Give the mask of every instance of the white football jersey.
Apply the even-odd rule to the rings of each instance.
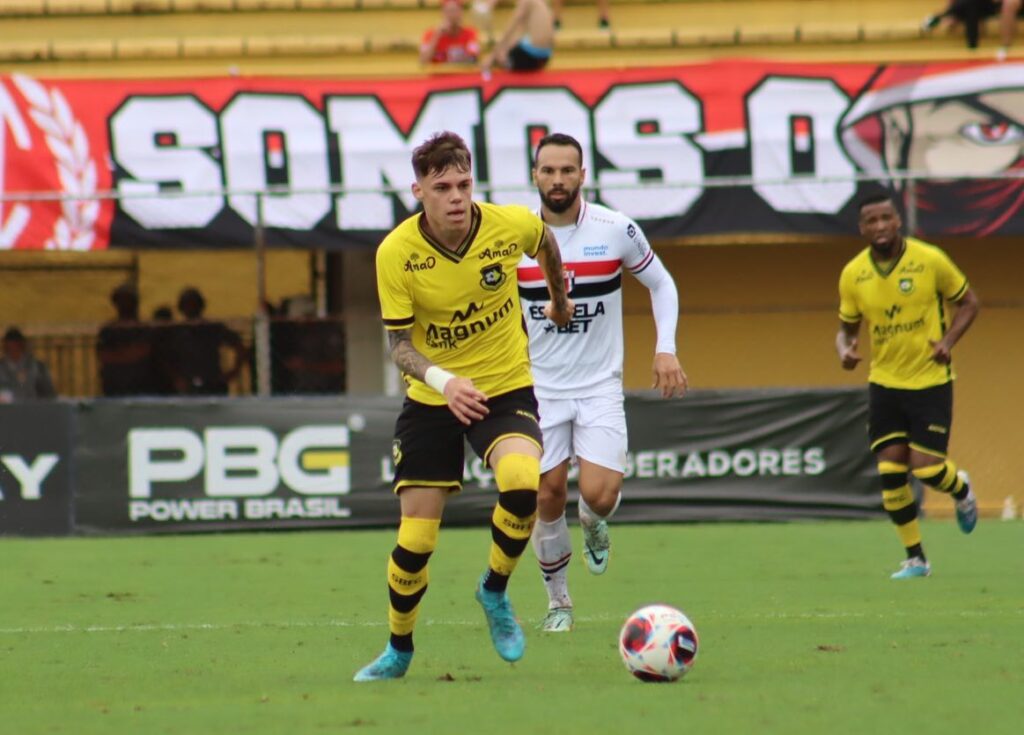
[[[559,245],[569,296],[575,304],[574,316],[567,326],[559,327],[544,316],[543,309],[550,299],[541,268],[535,259],[524,256],[518,268],[519,290],[529,337],[529,348],[536,394],[540,398],[579,398],[596,394],[622,394],[623,350],[622,273],[625,269],[638,276],[654,262],[661,266],[640,227],[624,214],[600,205],[583,201],[576,224],[551,228]]]

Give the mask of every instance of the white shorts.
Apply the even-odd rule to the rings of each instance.
[[[544,452],[541,463],[541,472],[547,472],[568,459],[581,458],[597,465],[619,472],[624,472],[626,463],[627,431],[623,399],[619,396],[595,396],[582,399],[539,399],[540,426],[543,432]]]

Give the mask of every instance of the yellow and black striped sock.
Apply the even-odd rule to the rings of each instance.
[[[388,567],[390,643],[396,649],[402,651],[413,651],[412,635],[419,609],[419,604],[427,589],[429,576],[427,566],[430,557],[436,546],[441,520],[409,517],[403,516],[399,528],[398,541],[389,558]]]
[[[908,558],[916,556],[924,558],[917,507],[907,476],[908,468],[905,464],[880,460],[878,467],[881,479],[883,506],[894,524],[907,553]]]
[[[969,487],[958,473],[958,468],[952,460],[945,458],[943,462],[913,469],[911,473],[923,483],[940,492],[953,495],[958,501],[966,498],[969,492]]]
[[[483,585],[485,589],[498,592],[506,590],[509,579],[529,541],[536,517],[537,491],[540,476],[539,459],[528,455],[512,453],[500,459],[494,471],[500,495],[493,511],[491,524],[492,538],[489,557],[489,570]]]

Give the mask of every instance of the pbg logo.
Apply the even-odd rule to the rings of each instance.
[[[295,428],[280,439],[271,431],[263,427],[209,427],[200,434],[188,428],[148,428],[131,430],[128,436],[129,454],[128,458],[129,496],[135,499],[151,498],[156,484],[188,483],[201,476],[204,495],[215,498],[258,497],[272,494],[281,486],[301,495],[344,495],[350,491],[349,428],[336,425],[314,425]]]

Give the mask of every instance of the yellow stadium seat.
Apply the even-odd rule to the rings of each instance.
[[[668,28],[649,28],[645,29],[624,29],[620,31],[614,31],[612,35],[612,46],[618,48],[658,48],[671,47],[673,43],[673,31]]]
[[[176,12],[219,11],[231,11],[235,9],[235,0],[172,0],[172,9]]]
[[[561,49],[598,49],[610,47],[612,40],[610,32],[597,29],[566,29],[560,31],[555,38],[555,47]]]
[[[324,56],[340,54],[351,55],[363,53],[366,49],[366,39],[361,36],[303,36],[290,35],[286,36],[253,36],[246,39],[246,54],[253,58],[283,56]]]
[[[386,53],[403,52],[418,52],[419,48],[419,39],[406,36],[392,36],[369,36],[367,39],[367,50],[373,52],[382,52]]]
[[[168,12],[172,10],[172,0],[108,0],[109,12],[116,14],[129,14],[134,13],[139,14]]]
[[[740,44],[779,44],[794,43],[797,39],[797,27],[791,24],[777,25],[770,25],[753,24],[749,25],[741,25],[738,30],[737,39]]]
[[[105,60],[115,58],[114,42],[109,39],[98,39],[94,40],[82,39],[53,41],[50,45],[50,54],[52,59],[61,61],[74,60]]]
[[[244,43],[241,37],[207,36],[205,37],[186,37],[181,40],[182,57],[187,58],[219,58],[235,56],[242,56],[244,49]]]
[[[354,9],[360,6],[360,0],[298,0],[298,8],[302,10],[322,10],[345,9]]]
[[[304,56],[356,55],[365,53],[367,45],[366,39],[362,36],[350,35],[324,35],[320,36],[291,37],[285,40],[281,53],[291,53]],[[248,50],[254,57],[259,50],[262,43],[271,44],[279,39],[275,37],[249,38]]]
[[[46,12],[53,15],[86,14],[104,14],[109,12],[106,0],[46,0]]]
[[[9,0],[8,2],[0,3],[0,16],[28,16],[43,15],[45,12],[45,4],[44,0]]]
[[[181,45],[179,40],[175,38],[126,38],[117,40],[115,50],[117,58],[126,60],[133,59],[172,59],[181,56]]]
[[[17,41],[0,44],[0,59],[6,62],[24,62],[39,61],[48,59],[50,53],[48,41],[40,40],[32,41]]]
[[[799,28],[800,41],[810,43],[843,42],[854,42],[861,39],[861,27],[859,23],[843,22],[830,23],[818,22],[807,22],[801,24]]]
[[[362,55],[368,46],[365,38],[359,36],[345,35],[338,35],[306,39],[315,52],[321,53],[319,49],[323,49],[322,53],[333,54]]]
[[[922,37],[922,29],[919,21],[906,20],[902,21],[865,21],[862,27],[862,39],[866,41],[887,41],[915,39]]]
[[[291,11],[299,9],[298,0],[236,0],[238,10],[261,10],[284,11]]]
[[[675,46],[693,48],[698,48],[706,46],[725,46],[735,44],[737,39],[737,29],[730,26],[720,27],[694,27],[676,28],[673,34]]]

